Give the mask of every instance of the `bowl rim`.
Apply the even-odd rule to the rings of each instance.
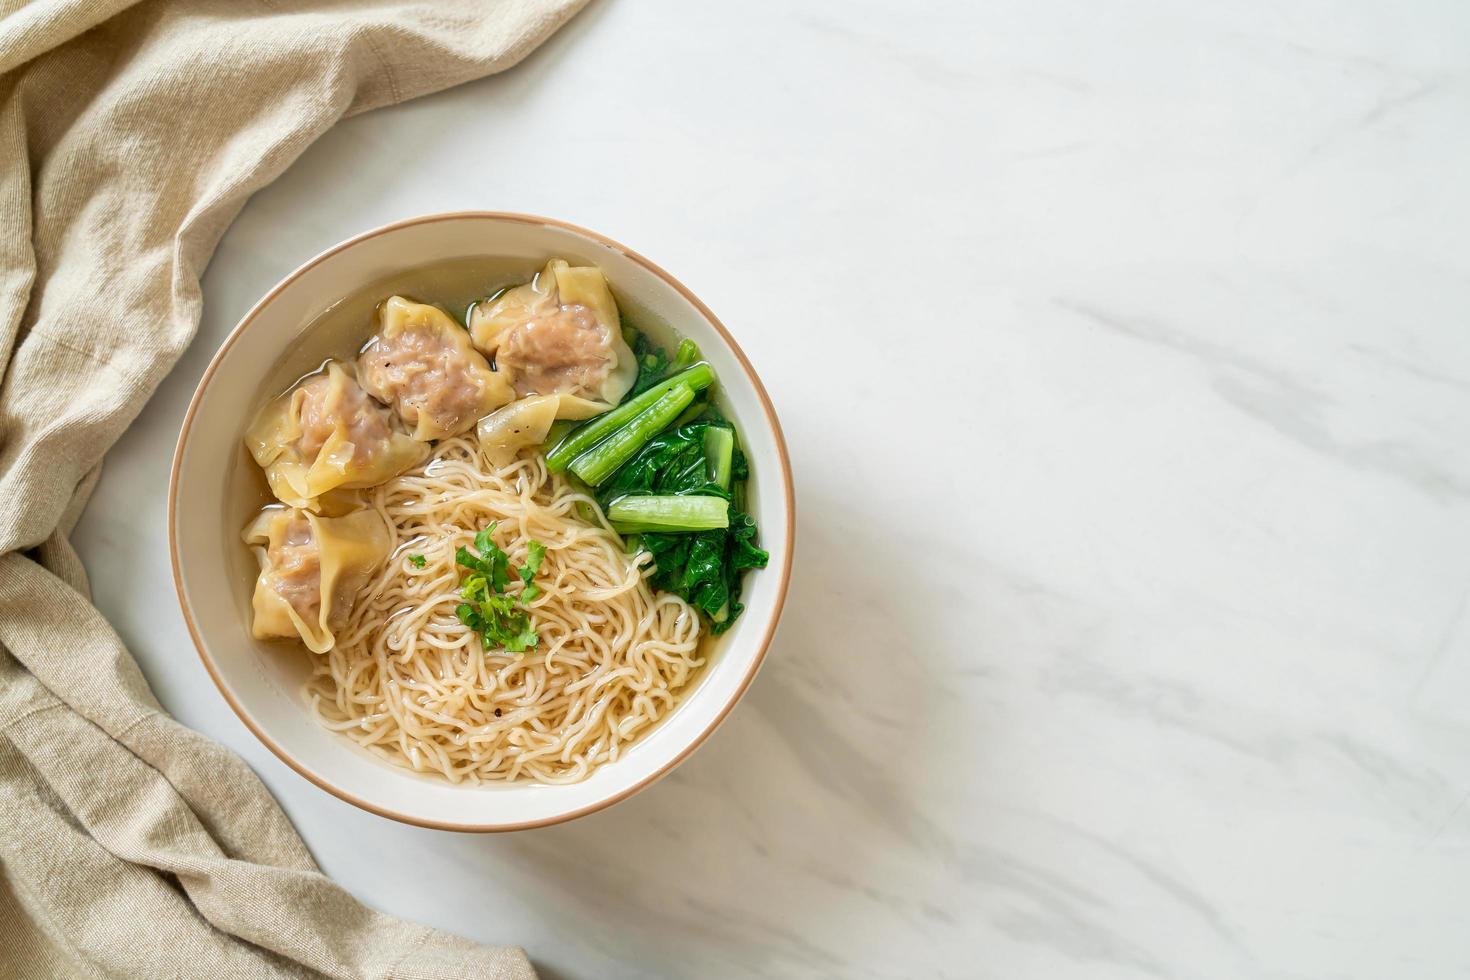
[[[505,832],[557,825],[601,810],[628,798],[670,773],[709,738],[744,696],[765,659],[783,611],[789,587],[795,544],[795,496],[787,445],[771,399],[749,359],[721,320],[686,286],[660,266],[620,242],[570,222],[518,212],[463,210],[416,216],[377,226],[328,247],[291,271],[262,296],[243,316],[212,356],[190,400],[175,447],[169,475],[166,518],[173,585],[186,626],[203,665],[227,703],[252,734],[291,769],[331,795],[374,814],[411,825],[438,830],[481,833]],[[183,455],[200,400],[227,352],[256,318],[289,285],[322,262],[369,239],[411,226],[464,219],[486,219],[553,227],[586,237],[620,253],[676,290],[705,317],[734,356],[756,394],[774,440],[787,521],[783,564],[775,571],[779,576],[771,615],[744,676],[708,724],[669,761],[625,789],[577,809],[539,819],[509,823],[459,823],[424,818],[372,803],[344,790],[302,764],[265,732],[231,689],[209,655],[186,598],[179,557],[176,508]]]

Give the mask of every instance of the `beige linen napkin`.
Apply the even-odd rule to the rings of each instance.
[[[0,0],[0,515],[0,974],[43,977],[530,977],[531,969],[518,948],[488,948],[372,912],[324,877],[264,787],[239,759],[164,715],[126,649],[89,601],[85,573],[66,539],[93,485],[102,458],[188,344],[200,316],[199,278],[218,240],[249,194],[277,176],[315,137],[346,115],[410,98],[512,66],[573,14],[585,0],[303,0],[45,0]]]

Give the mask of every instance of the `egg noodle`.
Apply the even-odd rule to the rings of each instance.
[[[565,784],[586,778],[597,765],[617,759],[638,736],[671,710],[703,660],[697,653],[701,630],[696,613],[681,597],[649,589],[647,555],[629,556],[612,530],[579,517],[578,504],[596,505],[559,475],[550,474],[540,453],[524,453],[503,467],[490,463],[471,434],[442,441],[427,462],[362,494],[385,519],[394,537],[390,560],[363,592],[332,650],[312,657],[314,672],[303,688],[322,724],[398,765],[460,781],[523,780]],[[462,569],[456,565],[455,550],[495,521],[494,541],[520,566],[533,539],[546,546],[545,558],[535,581],[544,592],[527,606],[540,643],[522,655],[482,650],[480,637],[456,618]]]

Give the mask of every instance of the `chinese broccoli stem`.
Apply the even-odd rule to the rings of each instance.
[[[613,503],[608,510],[608,516],[614,527],[622,533],[653,531],[669,532],[709,530],[727,528],[729,522],[728,501],[721,497],[697,495],[677,495],[673,496],[640,496],[626,497]]]
[[[681,373],[652,387],[614,409],[593,419],[573,430],[546,454],[547,467],[553,472],[563,472],[578,458],[679,385],[698,392],[714,382],[714,373],[707,363],[700,362]]]
[[[727,490],[730,488],[734,445],[734,435],[731,429],[717,425],[710,425],[706,430],[704,436],[704,449],[708,464],[708,474],[710,481]]]
[[[590,485],[597,486],[606,480],[651,439],[671,423],[694,399],[696,393],[686,385],[679,384],[665,392],[655,401],[602,441],[576,458],[569,466],[572,472]]]
[[[696,397],[695,401],[675,420],[671,428],[677,428],[693,421],[704,415],[709,407],[707,400],[702,397]]]
[[[670,366],[671,370],[681,370],[694,364],[701,356],[701,351],[695,342],[687,338],[680,342],[676,350],[675,356]]]
[[[577,423],[569,420],[555,420],[550,426],[546,436],[542,443],[543,452],[548,451],[559,443],[576,427]]]

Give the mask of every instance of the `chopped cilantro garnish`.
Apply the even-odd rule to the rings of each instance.
[[[520,598],[523,603],[532,601],[541,594],[541,589],[533,581],[535,574],[539,571],[545,555],[545,547],[539,541],[531,540],[528,545],[527,564],[521,568],[518,573],[524,587],[521,593]]]
[[[514,572],[524,586],[518,596],[504,592],[511,581],[510,557],[493,542],[492,534],[497,524],[493,523],[476,534],[473,552],[462,546],[456,552],[456,563],[468,570],[461,582],[460,595],[465,600],[456,607],[456,615],[462,623],[479,634],[486,650],[502,646],[507,652],[520,653],[537,645],[539,638],[523,605],[535,599],[542,592],[533,580],[544,559],[546,547],[536,540],[529,541],[526,565]]]

